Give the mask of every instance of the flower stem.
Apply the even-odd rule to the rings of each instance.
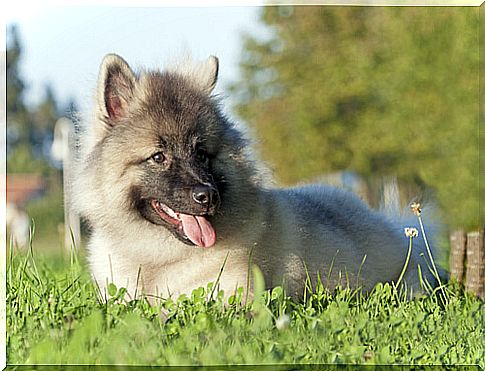
[[[433,271],[433,273],[438,282],[440,290],[442,291],[443,296],[447,306],[448,300],[445,292],[444,291],[439,274],[432,256],[430,247],[427,238],[424,228],[424,226],[420,215],[418,215],[418,220],[427,251],[429,257],[432,265]]]
[[[409,237],[409,244],[407,256],[402,270],[400,275],[396,284],[396,287],[398,287],[401,281],[402,280],[406,270],[409,262],[412,249],[412,243],[413,237]]]

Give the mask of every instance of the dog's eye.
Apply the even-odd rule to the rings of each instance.
[[[165,157],[162,152],[158,152],[151,157],[151,158],[154,162],[159,163],[163,163],[165,161]]]
[[[204,163],[208,163],[209,161],[209,154],[204,150],[199,148],[196,153],[196,155],[199,160],[200,161]]]

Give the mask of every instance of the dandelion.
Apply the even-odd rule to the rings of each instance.
[[[398,287],[402,280],[409,263],[410,258],[412,249],[412,244],[413,238],[414,238],[418,236],[418,232],[416,228],[411,227],[407,227],[403,229],[405,234],[409,239],[409,244],[408,251],[404,265],[397,282],[396,287]]]
[[[410,204],[410,207],[412,211],[415,215],[419,217],[420,216],[422,211],[421,204],[417,202],[414,202]]]
[[[444,291],[442,283],[432,255],[425,231],[421,216],[422,209],[421,208],[421,203],[414,202],[409,206],[413,212],[417,217],[419,222],[420,228],[426,248],[429,257],[432,265],[432,272],[438,282],[440,288],[443,294],[444,299],[446,304],[448,304],[446,293]]]
[[[403,229],[406,236],[407,237],[409,237],[414,238],[418,236],[418,230],[415,228],[411,227],[407,227]]]

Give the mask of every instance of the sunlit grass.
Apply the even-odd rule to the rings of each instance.
[[[243,288],[232,294],[226,305],[222,293],[214,292],[212,284],[194,291],[190,297],[182,296],[177,301],[163,300],[157,305],[150,305],[147,300],[124,301],[124,289],[110,286],[108,302],[99,303],[95,286],[77,255],[52,265],[52,257],[38,256],[34,250],[21,253],[9,252],[7,275],[7,355],[9,364],[118,364],[175,365],[333,363],[401,364],[479,364],[484,367],[485,332],[483,323],[485,307],[483,302],[463,292],[457,284],[446,285],[448,304],[444,304],[437,293],[409,301],[404,291],[388,284],[380,284],[366,297],[360,291],[341,288],[331,293],[320,283],[316,283],[300,303],[289,299],[280,286],[265,292],[261,273],[254,268],[254,300],[248,303]]]

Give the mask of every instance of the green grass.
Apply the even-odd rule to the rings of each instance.
[[[166,300],[158,306],[152,306],[142,300],[127,302],[123,300],[124,289],[110,288],[111,296],[106,304],[98,302],[96,289],[82,263],[76,256],[64,260],[51,256],[39,256],[33,251],[8,255],[7,284],[7,364],[103,364],[178,365],[345,363],[356,364],[477,364],[485,368],[484,302],[464,293],[457,284],[447,285],[448,305],[443,305],[438,293],[410,301],[390,285],[379,285],[366,298],[357,291],[340,289],[330,295],[320,284],[299,303],[286,298],[281,288],[263,292],[261,275],[255,270],[255,300],[246,306],[242,304],[245,294],[241,289],[230,298],[231,305],[224,305],[220,294],[209,300],[212,286],[195,290],[190,297],[181,297],[178,301]]]

